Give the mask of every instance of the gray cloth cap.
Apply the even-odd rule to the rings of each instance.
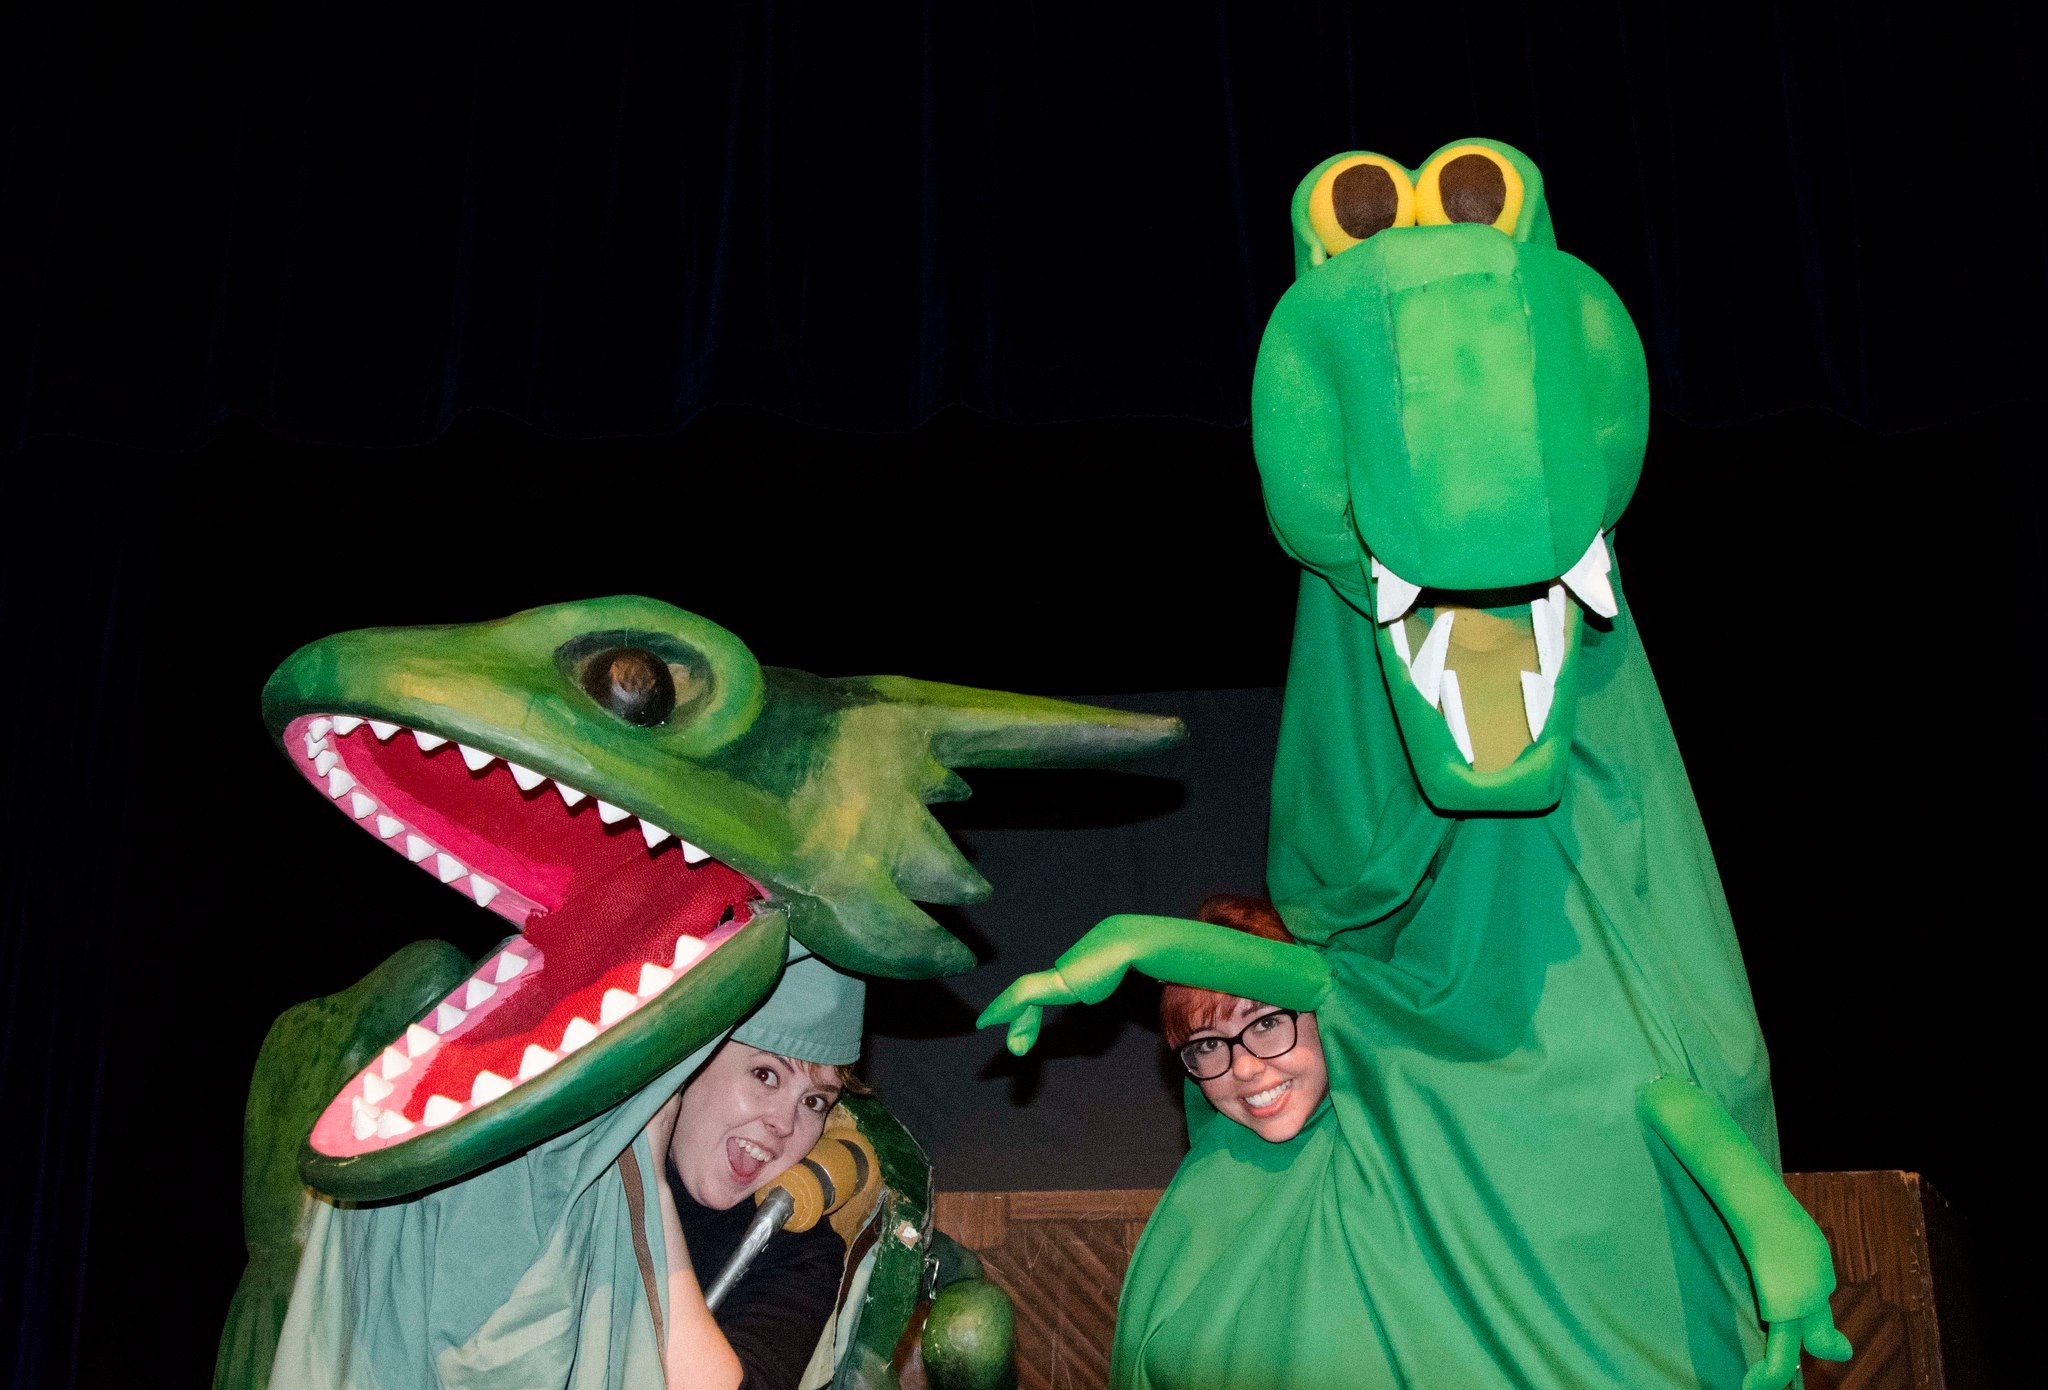
[[[741,1042],[799,1060],[828,1065],[849,1065],[860,1057],[865,991],[864,981],[834,968],[791,941],[793,955],[772,995],[733,1030],[731,1037]]]

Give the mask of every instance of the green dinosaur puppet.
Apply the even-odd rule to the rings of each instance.
[[[911,901],[969,903],[989,890],[925,808],[967,794],[953,767],[1073,764],[1127,757],[1175,742],[1176,721],[893,677],[830,679],[762,666],[729,631],[661,602],[627,597],[551,606],[487,624],[346,632],[301,649],[264,688],[264,717],[295,767],[365,831],[518,930],[477,963],[440,942],[408,946],[352,990],[290,1010],[266,1040],[248,1106],[244,1216],[251,1258],[223,1337],[215,1384],[378,1385],[632,1386],[661,1384],[659,1353],[633,1240],[661,1249],[661,1225],[620,1176],[620,1154],[634,1149],[639,1173],[659,1172],[641,1130],[731,1027],[771,993],[793,951],[849,971],[913,979],[967,968],[972,954]],[[908,1202],[886,1225],[853,1380],[880,1384],[922,1281],[930,1233],[916,1148],[896,1130],[878,1140],[884,1173]],[[854,1103],[863,1129],[890,1130],[878,1105]]]
[[[1311,171],[1293,200],[1298,279],[1273,312],[1253,379],[1253,437],[1274,532],[1304,567],[1274,783],[1268,883],[1299,946],[1161,918],[1110,919],[1047,972],[1023,978],[983,1015],[1028,1048],[1046,1003],[1105,998],[1127,968],[1319,1014],[1331,1096],[1294,1140],[1270,1145],[1187,1090],[1192,1149],[1137,1249],[1120,1308],[1113,1381],[1136,1386],[1784,1386],[1800,1352],[1846,1357],[1826,1301],[1835,1281],[1824,1238],[1779,1181],[1766,1058],[1728,915],[1690,787],[1613,565],[1608,536],[1634,490],[1647,432],[1647,378],[1636,332],[1609,286],[1555,243],[1538,169],[1505,144],[1462,140],[1411,171],[1376,153],[1345,153]]]

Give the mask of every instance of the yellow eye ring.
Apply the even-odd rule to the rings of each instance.
[[[1320,175],[1309,197],[1309,219],[1326,256],[1335,256],[1382,230],[1416,225],[1416,197],[1406,169],[1381,155],[1359,154],[1339,161]]]
[[[1518,224],[1526,192],[1520,173],[1510,161],[1485,145],[1463,144],[1444,150],[1423,169],[1416,181],[1417,224],[1426,226],[1447,225],[1455,223],[1486,223],[1512,236]]]

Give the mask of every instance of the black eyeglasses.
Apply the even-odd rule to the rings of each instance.
[[[1210,1036],[1192,1039],[1177,1049],[1179,1060],[1189,1075],[1196,1080],[1217,1079],[1230,1070],[1234,1048],[1240,1046],[1251,1056],[1265,1061],[1279,1057],[1296,1047],[1298,1011],[1278,1009],[1254,1019],[1236,1034],[1228,1037]]]

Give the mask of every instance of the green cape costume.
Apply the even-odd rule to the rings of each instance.
[[[1824,1240],[1780,1183],[1766,1058],[1729,917],[1682,761],[1606,547],[1639,471],[1648,413],[1642,350],[1619,300],[1590,268],[1556,250],[1538,171],[1518,150],[1471,140],[1441,149],[1416,172],[1369,152],[1336,156],[1310,173],[1295,196],[1298,278],[1268,325],[1254,384],[1254,439],[1275,534],[1304,565],[1274,784],[1268,884],[1300,947],[1168,919],[1112,918],[1043,975],[1026,977],[983,1015],[1028,1047],[1044,1003],[1103,998],[1127,968],[1287,1007],[1318,1009],[1330,1097],[1294,1139],[1271,1145],[1186,1090],[1192,1148],[1137,1247],[1121,1301],[1111,1381],[1119,1387],[1784,1386],[1800,1351],[1847,1356],[1827,1311],[1833,1276]]]

